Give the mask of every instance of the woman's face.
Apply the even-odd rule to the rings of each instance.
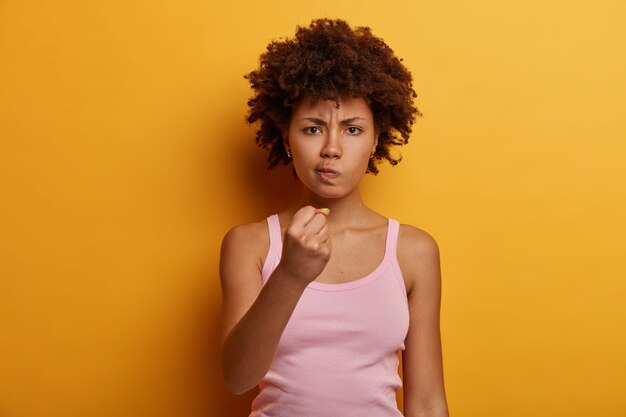
[[[319,100],[313,103],[305,99],[293,109],[289,128],[283,134],[285,145],[291,152],[295,169],[302,183],[320,197],[335,198],[346,195],[356,188],[366,171],[370,157],[375,151],[378,139],[371,109],[363,98],[345,98],[340,98],[340,107],[336,108],[334,100]]]

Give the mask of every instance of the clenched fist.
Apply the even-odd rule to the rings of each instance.
[[[285,233],[282,256],[280,266],[284,273],[306,286],[318,277],[324,269],[331,255],[331,244],[329,226],[327,220],[329,209],[317,209],[311,206],[305,206],[298,210],[294,215]]]

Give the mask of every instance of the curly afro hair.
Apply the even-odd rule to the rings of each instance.
[[[394,158],[390,153],[390,147],[407,144],[415,118],[422,115],[412,102],[417,95],[413,89],[411,74],[385,42],[372,34],[369,27],[357,27],[353,30],[345,20],[318,19],[311,22],[309,27],[297,27],[295,38],[271,42],[260,58],[260,67],[244,76],[251,84],[255,95],[248,101],[249,111],[246,120],[251,124],[260,120],[260,127],[256,134],[256,144],[269,151],[268,170],[280,164],[286,165],[290,163],[282,140],[281,127],[289,126],[292,110],[304,98],[314,101],[321,99],[334,100],[338,108],[340,96],[361,97],[368,103],[374,116],[374,124],[380,134],[376,152],[369,162],[367,172],[378,174],[377,163],[384,159],[396,166],[402,157]]]

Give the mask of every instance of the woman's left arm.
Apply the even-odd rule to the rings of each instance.
[[[432,236],[420,229],[406,225],[401,225],[398,248],[398,260],[408,288],[408,299],[410,319],[409,329],[405,342],[405,350],[402,357],[403,368],[403,381],[404,415],[408,417],[449,417],[443,378],[443,371],[440,326],[441,282],[440,262],[438,245]]]

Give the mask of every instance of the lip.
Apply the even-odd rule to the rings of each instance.
[[[325,168],[319,167],[317,168],[316,169],[316,173],[325,179],[331,179],[336,178],[339,174],[339,172],[335,170],[329,168]]]

